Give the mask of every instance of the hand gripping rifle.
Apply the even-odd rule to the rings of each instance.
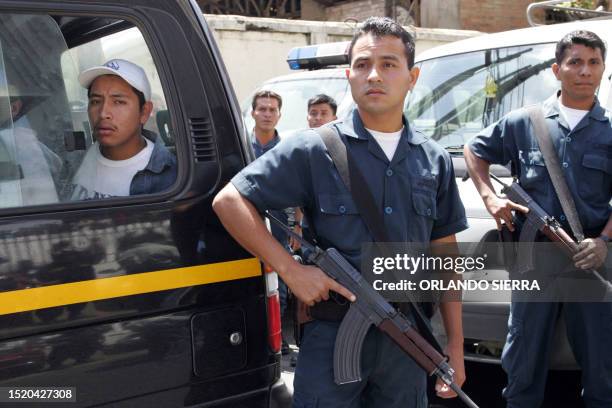
[[[534,242],[536,237],[536,233],[540,231],[560,248],[571,259],[578,251],[578,243],[567,233],[556,219],[545,212],[543,208],[529,196],[529,195],[518,183],[513,182],[510,186],[491,173],[490,177],[502,186],[501,192],[507,196],[511,201],[527,207],[529,211],[526,215],[526,219],[522,227],[519,239],[520,242]],[[519,245],[518,264],[518,272],[523,273],[533,269],[533,245]],[[612,297],[612,283],[608,282],[595,268],[588,271],[593,274],[606,288],[606,293],[605,298],[608,299]]]
[[[334,380],[337,385],[361,381],[361,354],[364,339],[371,325],[375,326],[389,337],[422,368],[430,375],[435,375],[450,387],[469,408],[479,408],[453,380],[454,370],[448,363],[447,358],[442,355],[419,334],[408,319],[388,303],[335,248],[330,248],[325,251],[305,240],[268,212],[266,216],[284,230],[288,234],[300,242],[306,254],[306,261],[319,267],[322,271],[352,292],[356,297],[342,321],[336,338],[334,352]]]

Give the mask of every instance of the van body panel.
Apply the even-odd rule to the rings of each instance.
[[[154,195],[0,209],[0,298],[20,303],[0,309],[0,387],[52,386],[76,388],[76,406],[223,406],[268,407],[272,388],[280,376],[280,358],[268,345],[266,286],[260,264],[228,235],[211,208],[212,197],[247,162],[242,123],[234,116],[238,109],[218,55],[192,2],[159,0],[61,1],[0,1],[0,13],[20,13],[76,17],[73,22],[57,17],[69,48],[78,46],[101,36],[136,26],[146,41],[165,94],[179,170],[176,184],[168,191]],[[101,24],[88,32],[78,24]]]

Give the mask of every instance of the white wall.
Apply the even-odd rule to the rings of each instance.
[[[292,47],[329,42],[350,40],[355,27],[352,23],[307,21],[235,16],[205,15],[205,18],[213,32],[227,68],[239,102],[248,97],[257,86],[267,79],[281,75],[291,73],[286,62],[286,57]],[[473,31],[441,29],[427,29],[408,27],[416,36],[416,54],[437,45],[474,36],[481,33]]]

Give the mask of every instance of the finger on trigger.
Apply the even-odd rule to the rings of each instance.
[[[343,286],[338,283],[334,281],[334,286],[333,284],[332,290],[340,294],[344,297],[353,302],[356,300],[356,296],[351,292]]]
[[[511,207],[516,210],[520,211],[524,213],[528,213],[529,212],[529,208],[519,204],[512,202]]]

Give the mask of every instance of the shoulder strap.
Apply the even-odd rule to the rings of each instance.
[[[551,135],[546,125],[544,115],[540,105],[533,105],[527,108],[528,113],[533,126],[540,150],[542,152],[546,166],[556,193],[575,237],[578,242],[582,241],[584,237],[583,229],[579,219],[573,198],[569,191],[567,184],[560,165],[558,155],[554,148]]]
[[[352,156],[349,142],[335,131],[332,127],[325,126],[315,129],[322,139],[345,185],[350,191],[357,208],[368,229],[374,238],[375,242],[389,242],[382,215],[377,209],[373,195],[361,172],[357,166]],[[412,298],[408,292],[407,294],[411,312],[415,319],[417,328],[423,337],[439,352],[443,354],[442,348],[432,332],[421,309]]]
[[[376,242],[389,242],[389,240],[382,215],[378,210],[373,196],[361,172],[357,166],[352,156],[347,140],[343,140],[339,134],[331,127],[320,127],[315,130],[321,137],[330,155],[339,174],[352,196],[359,212],[368,229]]]

